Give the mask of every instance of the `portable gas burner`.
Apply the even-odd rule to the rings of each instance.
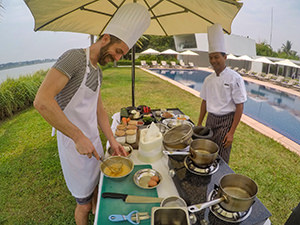
[[[220,204],[215,204],[217,205],[210,206],[210,211],[217,217],[223,221],[234,223],[238,223],[243,221],[248,218],[252,211],[252,205],[249,209],[249,210],[242,212],[232,212],[224,209]],[[208,202],[217,198],[217,191],[215,190],[211,191],[211,192],[208,197]]]
[[[184,160],[184,165],[188,170],[190,172],[197,175],[208,176],[214,174],[219,168],[219,160],[217,159],[210,165],[209,165],[205,167],[200,167],[194,164],[190,157],[191,156],[186,156]]]

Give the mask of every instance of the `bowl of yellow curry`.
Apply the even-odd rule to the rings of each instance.
[[[121,178],[126,176],[130,174],[132,171],[134,167],[134,164],[132,160],[126,157],[120,156],[111,156],[107,158],[100,164],[101,173],[102,172],[106,177],[115,178]]]

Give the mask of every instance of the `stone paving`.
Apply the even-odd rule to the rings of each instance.
[[[244,114],[243,113],[241,120],[243,122],[254,129],[263,134],[273,139],[278,142],[291,151],[294,152],[300,156],[300,145],[284,136],[283,135],[264,125]],[[249,81],[272,88],[292,94],[300,97],[300,92],[297,91],[292,89],[283,87],[266,81],[262,81],[250,78],[251,77],[244,77],[243,76],[244,80]],[[144,68],[140,68],[143,70],[154,75],[175,85],[184,90],[185,90],[198,97],[200,96],[200,92],[197,91],[169,78],[151,71]],[[201,67],[196,69],[212,72],[212,70],[208,68]]]

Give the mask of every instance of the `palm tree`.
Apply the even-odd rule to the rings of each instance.
[[[281,48],[283,52],[284,52],[288,55],[292,55],[293,54],[292,51],[292,42],[288,40],[287,40],[286,44],[283,44]]]

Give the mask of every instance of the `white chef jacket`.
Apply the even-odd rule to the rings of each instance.
[[[243,78],[236,72],[226,67],[221,73],[217,76],[215,72],[214,72],[207,77],[204,82],[200,92],[200,97],[206,101],[207,112],[212,113],[216,115],[224,115],[233,112],[235,112],[236,108],[236,104],[244,103],[247,99],[247,95],[245,86]]]

